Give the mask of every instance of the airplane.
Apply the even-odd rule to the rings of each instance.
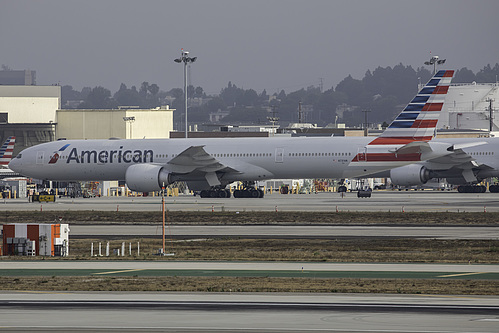
[[[365,178],[390,178],[393,185],[404,187],[419,186],[426,184],[431,179],[445,178],[447,182],[452,185],[459,185],[457,190],[461,193],[482,193],[486,192],[486,186],[481,185],[477,185],[485,179],[495,177],[499,177],[499,137],[491,137],[489,138],[465,139],[436,139],[437,142],[443,142],[453,147],[449,150],[451,154],[392,169],[387,171],[365,176]],[[489,186],[489,191],[493,193],[499,193],[499,184],[493,184]]]
[[[13,171],[8,168],[8,163],[12,160],[14,147],[15,143],[15,136],[11,136],[7,138],[7,139],[0,148],[0,179],[2,179],[10,177],[19,176],[19,173]]]
[[[301,137],[273,138],[148,139],[64,140],[45,143],[25,149],[8,164],[10,168],[26,176],[42,180],[65,181],[91,181],[124,180],[131,190],[139,192],[159,191],[176,180],[186,182],[190,190],[200,192],[200,197],[229,197],[231,192],[224,188],[235,180],[243,182],[243,189],[234,191],[234,197],[262,198],[264,192],[254,187],[254,181],[270,179],[315,178],[334,178],[339,179],[359,177],[445,156],[451,154],[452,144],[434,142],[437,124],[454,70],[439,70],[382,134],[376,138],[364,137]]]
[[[3,167],[7,167],[8,164],[11,160],[13,156],[13,152],[15,143],[15,136],[11,136],[7,138],[7,139],[4,143],[0,148],[0,166]]]

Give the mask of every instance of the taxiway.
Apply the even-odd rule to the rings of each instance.
[[[358,198],[355,192],[345,194],[324,192],[315,194],[266,194],[265,198],[259,199],[237,199],[233,198],[223,199],[200,198],[199,196],[183,195],[176,197],[169,197],[165,198],[167,209],[174,211],[306,211],[369,211],[398,212],[402,211],[429,212],[482,212],[486,211],[493,212],[499,211],[499,193],[489,193],[471,194],[454,192],[430,191],[374,191],[371,198]],[[161,197],[111,197],[89,198],[57,198],[56,202],[43,203],[29,202],[26,198],[16,199],[4,199],[0,204],[5,210],[57,210],[136,211],[153,211],[161,210]]]

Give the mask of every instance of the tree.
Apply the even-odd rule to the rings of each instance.
[[[470,83],[477,80],[476,79],[475,74],[470,70],[465,67],[463,69],[457,70],[452,81],[452,82],[457,83]]]
[[[496,64],[493,69],[489,64],[486,66],[476,74],[476,82],[481,83],[490,83],[497,82],[499,75],[499,64],[496,63]]]
[[[149,86],[148,89],[149,92],[153,97],[157,95],[159,91],[159,86],[157,84],[153,84]]]
[[[194,93],[194,97],[200,98],[205,96],[204,92],[202,87],[196,87]]]
[[[235,104],[238,106],[257,106],[259,103],[259,99],[258,95],[255,90],[251,89],[247,90],[245,90],[235,98]]]
[[[267,118],[268,114],[267,110],[260,108],[248,108],[239,106],[235,106],[237,107],[232,108],[230,114],[224,118],[224,122],[236,123],[243,124],[258,124],[267,123]]]
[[[127,89],[126,85],[122,83],[119,90],[113,96],[115,100],[119,106],[139,106],[142,104],[142,100],[140,95],[139,94],[136,89]]]
[[[335,92],[333,88],[325,91],[321,95],[317,103],[314,107],[315,108],[320,111],[320,120],[326,124],[335,122],[336,118],[336,108],[341,104],[346,102],[346,94],[339,92]]]
[[[144,100],[146,99],[149,86],[149,83],[147,82],[143,82],[139,91],[139,93],[142,99]]]
[[[226,105],[230,106],[234,106],[236,103],[236,99],[245,92],[244,91],[244,90],[239,88],[238,89],[236,85],[233,85],[229,80],[228,86],[221,91],[220,96],[223,100]]]
[[[68,101],[73,101],[82,100],[81,93],[73,89],[73,87],[69,85],[66,85],[61,87],[61,102],[62,106],[67,107],[67,105],[66,105]]]
[[[83,103],[82,102],[79,107],[82,108],[107,109],[111,109],[117,106],[115,101],[111,99],[111,92],[107,89],[99,86],[92,89]]]

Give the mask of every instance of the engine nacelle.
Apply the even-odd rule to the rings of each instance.
[[[163,185],[167,185],[171,183],[170,178],[170,174],[163,167],[159,165],[147,164],[135,164],[128,167],[126,171],[125,178],[127,185],[131,190],[139,192],[148,192],[157,191],[161,190]]]
[[[396,168],[395,168],[390,171],[390,176],[392,184],[402,186],[407,186],[422,185],[426,183],[431,178],[430,171],[423,166],[415,164],[405,166]]]

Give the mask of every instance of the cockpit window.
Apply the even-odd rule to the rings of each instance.
[[[18,159],[22,158],[22,154],[19,154],[15,157]]]

